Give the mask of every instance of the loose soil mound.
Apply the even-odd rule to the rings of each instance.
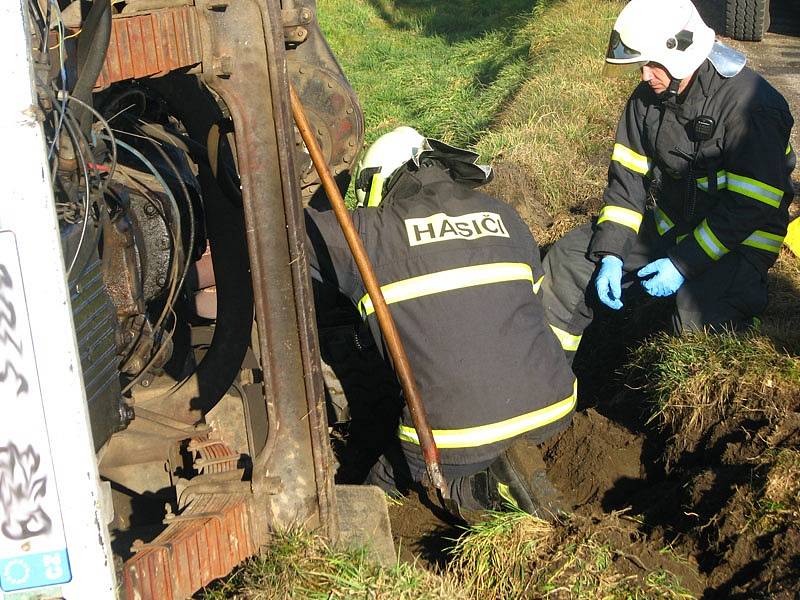
[[[601,503],[605,495],[620,480],[640,480],[644,475],[642,461],[643,439],[605,417],[592,408],[575,415],[572,426],[560,436],[546,445],[544,455],[549,465],[549,475],[573,504],[578,507]]]
[[[594,514],[628,508],[641,519],[641,529],[651,541],[664,540],[679,554],[695,557],[704,578],[704,598],[795,598],[800,582],[800,359],[777,349],[771,339],[758,335],[735,336],[724,334],[686,336],[679,339],[663,335],[650,338],[634,352],[625,388],[608,401],[599,399],[596,407],[576,416],[573,427],[547,445],[545,456],[553,481],[565,491],[572,490],[578,514]],[[766,324],[774,326],[775,309],[766,315]],[[602,413],[635,428],[622,427]],[[781,264],[775,278],[787,276]]]

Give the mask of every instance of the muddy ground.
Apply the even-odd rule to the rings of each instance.
[[[758,513],[756,492],[764,486],[767,466],[758,458],[781,444],[797,449],[800,438],[800,398],[788,399],[786,418],[778,425],[768,419],[736,417],[710,424],[695,438],[677,447],[673,438],[646,420],[643,397],[622,374],[627,348],[659,326],[660,305],[654,303],[643,311],[621,315],[615,321],[587,332],[579,357],[574,366],[581,382],[579,406],[572,427],[542,448],[551,479],[572,502],[582,521],[600,527],[611,515],[627,534],[635,568],[665,568],[681,576],[686,589],[703,598],[800,598],[800,531],[797,526],[753,527],[753,520]],[[324,358],[336,366],[341,385],[333,394],[350,398],[351,423],[336,425],[335,446],[342,465],[338,474],[340,482],[358,482],[376,453],[376,440],[391,432],[374,428],[375,410],[396,411],[397,387],[372,348],[359,347],[357,361],[343,360],[358,337],[357,317],[343,309],[330,315],[321,336]],[[800,117],[800,2],[773,0],[772,30],[761,43],[726,42],[747,52],[750,64],[763,73],[787,97],[795,115]],[[412,495],[389,505],[393,530],[400,556],[441,569],[459,532]],[[553,217],[534,208],[535,202],[520,203],[519,212],[542,238],[554,238],[596,209],[597,199],[566,214]],[[721,23],[716,1],[698,3],[711,26]],[[500,167],[492,192],[502,197],[504,177]],[[800,147],[799,126],[793,133],[793,147]],[[618,331],[636,331],[638,335],[622,339]],[[519,186],[518,175],[507,179]]]

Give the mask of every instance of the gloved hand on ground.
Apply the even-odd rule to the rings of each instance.
[[[615,310],[619,310],[623,305],[621,298],[622,260],[615,256],[609,255],[604,257],[601,262],[601,266],[595,280],[595,285],[598,297],[603,304]]]
[[[683,276],[677,269],[673,263],[669,258],[662,258],[650,263],[638,271],[637,275],[641,278],[653,275],[651,278],[642,280],[642,285],[649,294],[653,296],[664,297],[672,295],[678,290],[685,280]]]

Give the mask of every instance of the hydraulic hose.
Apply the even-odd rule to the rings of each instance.
[[[82,28],[82,33],[79,38],[77,51],[78,76],[70,94],[87,104],[91,104],[91,93],[103,66],[110,40],[112,25],[112,16],[110,0],[94,0]],[[87,135],[91,122],[91,113],[83,108],[76,107],[81,130]]]

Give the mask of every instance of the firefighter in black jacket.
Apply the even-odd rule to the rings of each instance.
[[[689,0],[634,0],[625,6],[614,24],[606,58],[606,72],[624,68],[641,68],[642,80],[629,99],[617,129],[602,209],[595,224],[577,229],[555,243],[543,262],[546,275],[542,293],[549,319],[571,358],[592,315],[592,305],[596,299],[612,309],[622,308],[622,290],[637,279],[651,296],[676,296],[672,322],[675,332],[712,328],[740,329],[751,326],[767,302],[766,272],[778,255],[786,230],[793,193],[790,175],[796,159],[788,139],[794,123],[786,101],[768,82],[747,67],[742,54],[718,42]],[[649,195],[655,197],[655,205],[646,206]]]
[[[361,206],[352,212],[353,221],[362,239],[400,333],[439,448],[443,472],[450,485],[451,496],[467,509],[499,508],[507,501],[544,518],[560,509],[560,497],[547,480],[535,446],[569,425],[576,403],[576,381],[547,322],[537,294],[543,277],[538,247],[525,224],[511,207],[473,189],[489,180],[491,169],[475,164],[478,155],[425,138],[407,126],[380,137],[366,152],[356,173],[357,193]],[[312,277],[333,284],[356,304],[386,358],[372,305],[333,213],[306,209],[306,218]],[[400,465],[388,449],[372,469],[368,481],[386,489],[405,488],[404,476],[423,482],[426,469],[407,409],[391,446],[402,446]]]

